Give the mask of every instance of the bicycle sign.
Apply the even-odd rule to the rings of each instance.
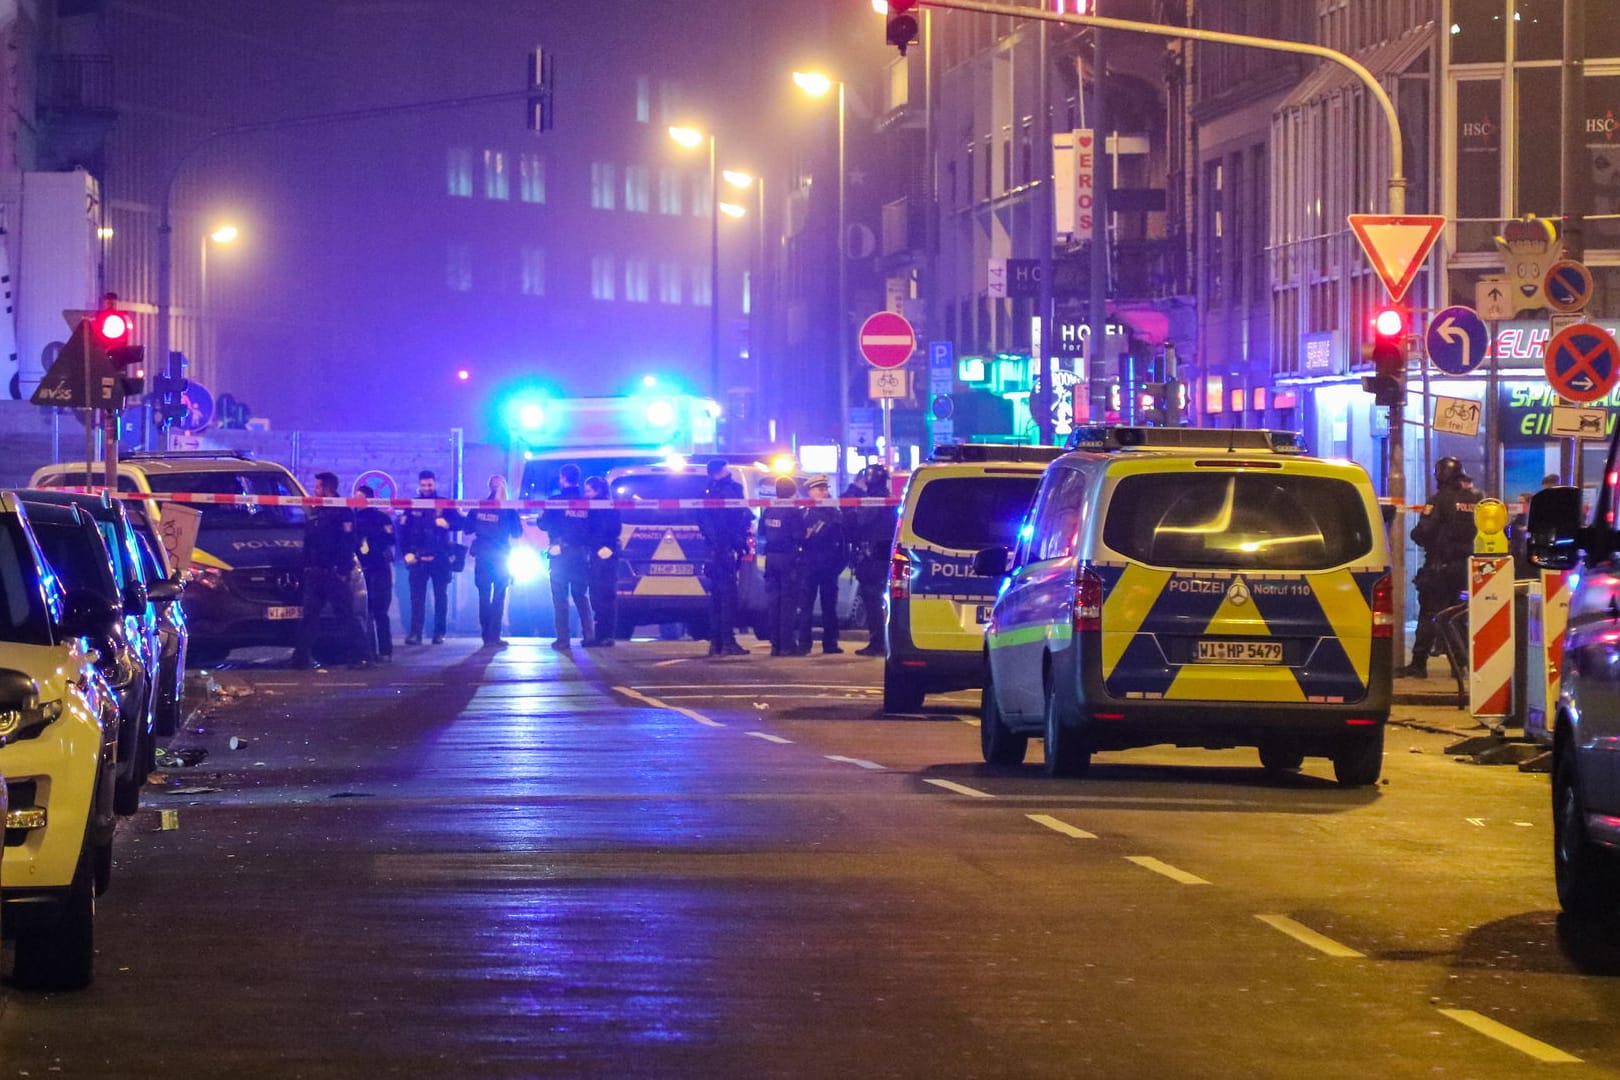
[[[1578,403],[1589,403],[1600,399],[1613,387],[1620,372],[1620,347],[1609,333],[1601,327],[1590,323],[1578,323],[1557,333],[1546,345],[1544,367],[1552,389],[1566,399]]]
[[[1432,427],[1435,431],[1455,434],[1467,437],[1478,437],[1482,403],[1475,400],[1436,396]]]

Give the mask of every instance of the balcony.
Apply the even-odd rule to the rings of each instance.
[[[908,196],[887,203],[882,207],[879,255],[884,258],[900,257],[923,254],[927,248],[929,203],[925,200],[914,196]]]

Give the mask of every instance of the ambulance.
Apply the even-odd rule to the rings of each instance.
[[[1255,747],[1268,771],[1298,770],[1307,756],[1329,757],[1341,786],[1370,786],[1379,776],[1391,696],[1393,615],[1388,543],[1372,485],[1364,468],[1352,462],[1307,457],[1293,432],[1083,426],[1070,438],[1071,451],[1049,465],[1015,545],[984,548],[973,559],[977,573],[1005,575],[985,629],[980,748],[987,763],[1021,763],[1031,737],[1043,740],[1048,775],[1081,776],[1096,752],[1161,744],[1209,748]]]

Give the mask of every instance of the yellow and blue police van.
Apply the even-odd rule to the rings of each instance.
[[[982,756],[991,764],[1019,764],[1032,737],[1044,740],[1046,772],[1057,777],[1082,775],[1095,752],[1162,744],[1217,749],[1254,746],[1267,770],[1297,770],[1306,756],[1328,757],[1342,786],[1372,785],[1379,776],[1391,697],[1393,613],[1388,543],[1371,480],[1358,463],[1306,456],[1295,433],[1232,429],[1082,427],[1070,440],[1071,451],[1049,465],[1015,544],[983,548],[973,561],[982,574],[1006,570],[985,631],[981,724]]]
[[[1010,547],[1028,510],[1046,464],[1063,452],[1059,447],[991,444],[959,444],[939,447],[932,459],[914,470],[904,490],[896,527],[887,598],[884,711],[905,712],[917,710],[928,694],[976,687],[982,675],[983,633],[1000,577],[975,574],[973,560],[978,550],[997,545]]]

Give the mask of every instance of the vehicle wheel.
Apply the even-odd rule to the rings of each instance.
[[[887,713],[897,713],[914,712],[921,708],[925,697],[925,691],[920,681],[890,664],[885,664],[883,679],[883,711]]]
[[[14,980],[19,987],[38,991],[71,991],[87,988],[93,979],[94,961],[95,875],[90,850],[81,854],[80,862],[58,917],[53,923],[19,933],[16,940]]]
[[[104,895],[109,888],[113,869],[113,843],[111,839],[96,845],[92,848],[93,860],[94,891],[97,897]]]
[[[1091,754],[1076,731],[1064,727],[1059,720],[1055,692],[1048,674],[1044,696],[1044,710],[1045,772],[1050,777],[1081,777],[1089,770]]]
[[[1262,743],[1259,748],[1259,755],[1262,766],[1269,771],[1296,771],[1302,766],[1305,754],[1285,744],[1273,743]]]
[[[1590,841],[1586,833],[1584,801],[1580,793],[1575,750],[1566,742],[1555,761],[1553,779],[1554,852],[1555,884],[1561,907],[1571,916],[1586,919],[1607,915],[1613,911],[1620,896],[1620,870],[1613,856]]]
[[[1027,736],[1013,733],[1005,724],[994,691],[993,685],[987,669],[981,694],[980,723],[982,757],[986,763],[999,766],[1013,766],[1022,764],[1026,757],[1029,741]]]
[[[1370,733],[1345,740],[1332,756],[1335,778],[1340,785],[1346,787],[1358,787],[1371,785],[1377,782],[1381,773],[1384,738],[1384,729],[1380,725]]]

